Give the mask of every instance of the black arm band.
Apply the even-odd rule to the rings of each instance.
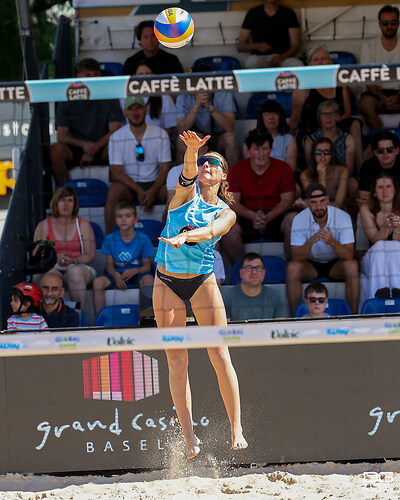
[[[190,179],[187,178],[181,173],[179,177],[179,184],[183,187],[188,187],[194,184],[198,176],[196,175],[194,178]]]

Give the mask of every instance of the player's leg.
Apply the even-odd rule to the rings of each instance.
[[[190,387],[188,375],[188,354],[187,349],[168,349],[166,352],[169,370],[169,382],[171,394],[174,404],[182,429],[186,445],[186,453],[188,458],[192,458],[198,454],[200,450],[199,446],[200,442],[198,438],[194,435],[192,420],[192,403]],[[156,320],[158,328],[169,327],[184,327],[186,324],[186,304],[173,291],[156,276],[154,281],[153,298],[153,306]]]
[[[243,435],[241,423],[240,396],[237,376],[231,361],[229,351],[227,347],[219,347],[215,348],[208,348],[208,354],[217,376],[219,387],[225,406],[231,426],[232,449],[243,449],[247,447],[247,443]],[[227,326],[225,307],[213,273],[198,289],[192,297],[191,302],[192,309],[199,325],[202,326],[214,325]]]

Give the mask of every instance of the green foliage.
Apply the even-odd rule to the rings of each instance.
[[[1,0],[0,5],[0,47],[2,47],[0,54],[0,81],[21,81],[23,73],[23,66],[21,44],[19,36],[18,23],[15,0]]]
[[[42,66],[47,62],[49,69],[49,77],[53,76],[52,60],[55,37],[56,37],[58,19],[60,15],[68,9],[70,12],[72,2],[63,0],[30,0],[31,23],[35,38],[35,43],[40,72]],[[0,53],[0,81],[21,81],[23,78],[23,62],[21,44],[19,33],[16,0],[0,0],[0,45],[3,49]],[[74,38],[72,33],[72,42]]]

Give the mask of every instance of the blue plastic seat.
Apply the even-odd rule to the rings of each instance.
[[[104,238],[103,232],[99,224],[91,221],[90,223],[92,227],[94,233],[96,244],[96,249],[100,249],[102,245]]]
[[[141,231],[147,235],[151,240],[154,245],[158,245],[158,238],[160,235],[163,228],[163,224],[158,220],[144,219],[140,219],[138,223],[135,225],[135,229]]]
[[[98,179],[93,179],[84,178],[80,179],[69,180],[62,184],[67,185],[73,188],[77,194],[80,207],[102,207],[105,205],[107,196],[108,188],[106,183]]]
[[[329,53],[333,64],[339,64],[344,65],[357,64],[357,62],[356,58],[353,53],[345,51],[331,51]]]
[[[220,56],[215,56],[203,57],[198,59],[193,63],[192,67],[193,67],[199,64],[204,64],[210,67],[212,71],[230,71],[241,68],[240,62],[234,57],[222,55]]]
[[[87,327],[88,325],[87,319],[85,314],[83,310],[77,310],[78,314],[79,312],[80,320],[80,326],[83,327]]]
[[[278,102],[282,107],[285,112],[286,118],[290,117],[292,109],[291,100],[291,93],[287,92],[280,92],[261,92],[252,94],[249,99],[247,103],[245,115],[245,119],[256,119],[258,116],[258,112],[261,105],[267,100],[274,100]]]
[[[116,62],[101,62],[100,65],[100,69],[111,73],[116,76],[122,75],[123,67],[124,66],[120,63]]]
[[[352,313],[350,306],[346,300],[333,298],[328,298],[328,305],[325,310],[326,313],[332,316],[340,316],[351,315]],[[299,303],[296,310],[295,317],[302,317],[308,314],[308,309],[303,299],[303,301]]]
[[[366,301],[363,306],[362,310],[362,314],[381,314],[400,313],[400,298],[373,298]]]
[[[95,325],[98,326],[137,326],[140,320],[139,317],[139,308],[137,304],[132,305],[117,305],[107,306],[101,309],[98,314],[96,320]]]
[[[265,284],[284,283],[286,279],[286,265],[285,261],[282,257],[274,256],[263,256],[264,265],[266,270],[265,276],[263,282]],[[240,274],[240,268],[242,259],[238,259],[234,264],[232,268],[231,275],[231,285],[236,284],[241,282]]]

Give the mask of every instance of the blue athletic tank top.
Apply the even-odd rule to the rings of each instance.
[[[213,271],[214,256],[213,251],[216,244],[220,237],[215,237],[208,241],[196,243],[189,242],[176,249],[170,245],[160,240],[155,260],[158,263],[164,266],[167,271],[177,273],[182,273],[205,274]],[[201,196],[197,186],[195,197],[184,205],[168,211],[166,225],[161,234],[163,237],[170,238],[182,232],[187,231],[208,225],[211,221],[215,220],[221,211],[229,207],[224,201],[218,198],[218,203],[214,205],[206,203]]]

